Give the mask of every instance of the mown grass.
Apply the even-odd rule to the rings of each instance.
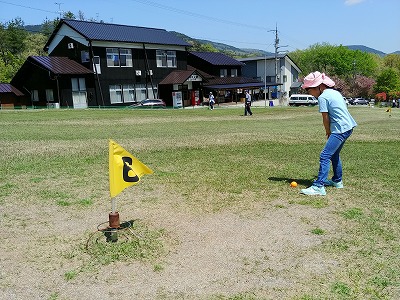
[[[253,212],[254,204],[275,202],[275,208],[290,205],[303,205],[314,209],[330,207],[340,227],[337,232],[330,232],[324,228],[314,227],[310,233],[324,236],[324,243],[309,251],[320,252],[339,261],[341,265],[331,274],[303,282],[305,293],[299,292],[297,299],[395,299],[399,297],[400,281],[400,190],[397,185],[400,177],[400,111],[394,110],[390,118],[382,108],[349,108],[359,125],[342,151],[345,189],[341,191],[329,189],[326,198],[307,198],[298,194],[298,189],[289,188],[290,181],[297,180],[300,189],[312,183],[318,169],[318,158],[325,141],[321,118],[316,108],[255,108],[253,117],[241,117],[242,109],[218,109],[211,111],[204,109],[162,110],[58,110],[0,111],[0,204],[5,205],[11,199],[18,199],[23,206],[38,201],[48,205],[58,206],[60,210],[76,209],[87,210],[96,205],[96,199],[108,196],[108,139],[112,138],[155,171],[154,175],[143,178],[142,189],[156,195],[146,200],[157,205],[156,189],[161,186],[182,198],[186,206],[195,212],[205,214],[226,210]],[[105,249],[116,245],[99,245],[94,255],[101,265],[124,259],[136,259],[144,248],[136,243],[122,245],[128,249]],[[232,296],[216,295],[214,299],[262,299],[250,291]],[[150,236],[147,255],[158,256],[163,246]],[[73,270],[64,274],[68,281],[78,274]],[[2,213],[2,219],[11,219],[10,213]],[[163,266],[156,263],[154,270],[162,271]],[[104,253],[116,253],[110,257]],[[134,253],[127,258],[126,253]]]

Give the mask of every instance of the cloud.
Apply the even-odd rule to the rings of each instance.
[[[349,6],[358,4],[363,2],[366,0],[345,0],[345,5],[348,5]]]

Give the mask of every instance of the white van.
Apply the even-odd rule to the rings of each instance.
[[[308,94],[294,94],[290,96],[289,101],[289,105],[294,106],[305,105],[309,105],[309,106],[318,104],[318,100],[313,96]]]

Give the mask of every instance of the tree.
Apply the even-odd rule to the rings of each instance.
[[[16,66],[16,65],[12,59],[9,59],[9,63],[5,64],[3,60],[0,60],[0,82],[2,83],[6,83],[10,82],[12,78],[15,74],[19,67],[20,66]]]
[[[387,96],[385,92],[383,92],[376,94],[375,97],[378,102],[386,101],[387,97]]]
[[[27,56],[36,55],[47,55],[43,49],[43,48],[47,40],[47,35],[40,33],[30,33],[25,30],[23,21],[18,18],[0,25],[0,82],[9,82],[24,62]],[[49,25],[50,22],[46,21]]]
[[[21,55],[26,48],[25,39],[29,35],[27,31],[23,28],[24,24],[20,17],[13,20],[5,23],[0,23],[0,78],[2,82],[9,82],[19,68],[23,62]]]
[[[391,94],[400,91],[400,77],[398,73],[392,68],[386,68],[377,78],[377,80],[376,85],[374,89],[376,93],[386,92],[384,93],[388,94]]]
[[[76,19],[76,18],[75,14],[70,11],[66,11],[68,12],[64,12],[63,17],[65,19]]]
[[[13,55],[21,53],[25,50],[24,45],[24,41],[28,33],[24,28],[24,23],[19,17],[13,20],[0,25],[0,29],[1,33],[0,34],[0,55],[5,56],[8,52]]]
[[[41,29],[41,33],[48,38],[50,37],[50,36],[53,32],[55,28],[58,24],[60,20],[58,18],[53,20],[48,20],[47,17],[43,23],[42,22]]]
[[[344,95],[354,97],[371,95],[375,81],[373,78],[378,74],[381,67],[381,59],[376,55],[356,50],[352,50],[344,46],[334,46],[326,43],[322,44],[315,44],[304,50],[297,50],[288,54],[303,71],[303,75],[317,70],[325,73],[332,77],[336,83],[337,88],[341,90]]]
[[[383,59],[383,63],[385,67],[395,69],[400,75],[400,54],[388,54],[390,55],[386,55]]]
[[[365,76],[357,75],[355,79],[353,88],[352,93],[353,96],[361,96],[367,98],[373,94],[373,88],[376,83],[377,82],[373,79]]]
[[[82,21],[86,20],[85,19],[84,13],[80,10],[78,12],[78,19]]]
[[[323,44],[317,44],[311,45],[307,50],[297,50],[289,54],[289,55],[303,71],[303,74],[307,74],[314,71],[319,71],[327,73],[331,76],[336,75],[342,78],[352,79],[357,75],[368,76],[368,77],[376,75],[378,70],[378,65],[377,56],[357,50],[355,51],[341,45],[339,46],[335,46],[325,43]]]
[[[339,77],[335,75],[329,77],[335,82],[335,88],[340,91],[343,95],[350,95],[350,92],[351,88],[346,81]]]
[[[45,56],[48,54],[43,50],[45,43],[46,45],[47,38],[44,34],[40,33],[36,33],[32,34],[29,34],[26,38],[24,42],[26,46],[26,50],[22,53],[21,54],[22,57],[35,56]]]
[[[209,52],[218,52],[218,50],[211,44],[210,43],[206,44],[202,44],[196,41],[194,41],[190,49],[190,51],[194,51]]]

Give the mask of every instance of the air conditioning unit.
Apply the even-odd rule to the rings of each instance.
[[[141,76],[141,70],[136,70],[135,72],[136,76]]]
[[[72,43],[68,43],[67,45],[68,49],[74,49],[74,44]]]

